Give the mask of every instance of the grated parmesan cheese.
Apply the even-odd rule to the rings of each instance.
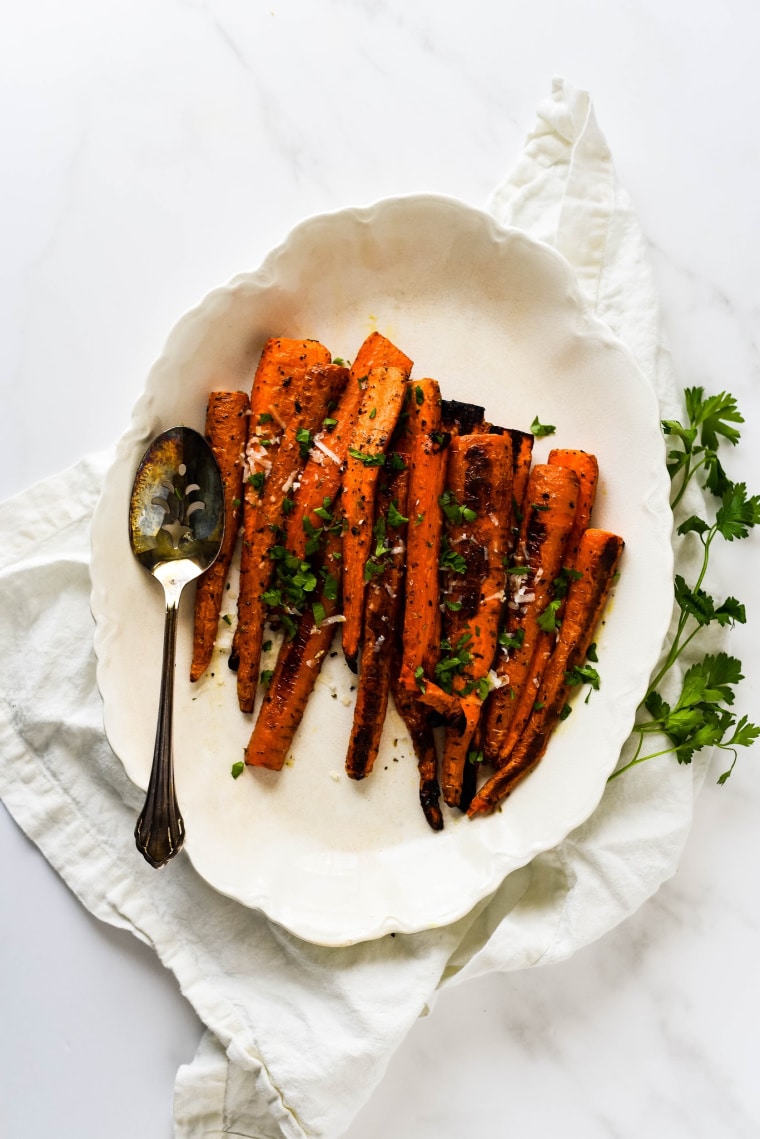
[[[341,466],[341,461],[335,452],[326,445],[320,435],[315,437],[313,441],[315,447],[319,449],[325,455],[333,461],[336,465]]]

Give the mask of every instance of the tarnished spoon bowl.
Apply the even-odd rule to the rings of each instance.
[[[154,754],[144,808],[137,821],[135,832],[137,847],[153,867],[163,866],[182,848],[185,832],[175,790],[172,746],[173,689],[179,601],[184,587],[210,567],[220,551],[224,532],[223,484],[216,460],[203,435],[189,428],[175,426],[154,438],[137,468],[129,508],[130,545],[137,559],[163,586],[165,601],[165,616],[162,670]]]

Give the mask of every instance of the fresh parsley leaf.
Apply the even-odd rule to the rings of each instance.
[[[742,483],[731,483],[721,498],[721,505],[717,510],[715,524],[718,532],[728,541],[747,538],[750,529],[760,522],[760,496],[747,497],[746,485]]]
[[[559,625],[557,618],[557,613],[562,603],[561,599],[553,599],[547,606],[540,615],[536,619],[538,626],[546,633],[554,632],[558,629]]]
[[[471,522],[476,520],[477,514],[474,510],[459,503],[454,493],[450,491],[445,491],[439,498],[439,503],[447,520],[454,525],[460,525],[465,522]]]
[[[444,538],[441,543],[441,549],[439,561],[439,566],[441,570],[448,570],[460,574],[465,574],[467,571],[467,564],[465,558],[459,553],[453,550]]]
[[[598,690],[600,686],[600,677],[598,671],[588,664],[576,666],[565,674],[566,683],[570,687],[578,686],[586,683],[590,685],[592,689]]]
[[[542,424],[540,421],[537,415],[530,426],[530,432],[537,437],[544,437],[554,434],[556,430],[556,426],[548,424]]]
[[[507,650],[520,648],[524,641],[525,633],[525,629],[521,627],[517,629],[514,633],[510,633],[504,630],[498,634],[498,642],[502,649]]]
[[[739,413],[735,397],[725,392],[705,398],[703,387],[686,388],[685,395],[686,408],[692,426],[699,428],[702,445],[712,451],[716,451],[719,444],[718,435],[734,446],[740,441],[740,431],[731,425],[744,423],[744,417]]]
[[[296,441],[299,445],[299,451],[302,459],[308,458],[312,442],[310,429],[305,428],[299,428],[296,433]]]
[[[383,466],[386,460],[386,456],[383,452],[373,453],[366,453],[354,448],[348,447],[348,454],[355,459],[367,466]]]
[[[609,778],[615,778],[637,764],[672,751],[679,763],[689,763],[696,752],[710,745],[733,753],[733,761],[717,780],[721,785],[728,779],[736,762],[737,748],[751,746],[760,736],[760,727],[733,713],[736,686],[743,680],[740,661],[725,652],[707,654],[685,671],[677,700],[671,704],[660,695],[659,688],[694,637],[704,628],[714,623],[724,627],[747,621],[744,605],[732,595],[719,604],[704,588],[712,544],[718,536],[729,542],[746,538],[760,520],[760,496],[749,496],[745,484],[731,482],[717,453],[722,442],[734,446],[740,441],[739,425],[745,422],[731,393],[706,396],[702,386],[685,389],[686,424],[673,420],[662,421],[662,431],[673,443],[667,454],[667,468],[673,481],[672,507],[675,511],[692,479],[701,471],[704,486],[720,500],[712,522],[693,514],[678,525],[678,536],[696,535],[703,548],[702,563],[692,585],[680,574],[674,576],[674,594],[679,613],[670,646],[642,702],[640,716],[634,730],[639,736],[634,756]],[[663,732],[672,746],[642,755],[644,741],[654,732]]]
[[[388,525],[392,527],[396,528],[408,522],[408,518],[401,514],[395,501],[391,501],[389,505],[387,516]]]
[[[317,600],[312,603],[312,612],[315,624],[318,628],[326,618],[327,614],[326,613],[325,607],[321,601]]]

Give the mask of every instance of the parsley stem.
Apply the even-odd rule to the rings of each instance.
[[[709,461],[709,455],[706,454],[700,458],[693,468],[691,465],[692,455],[689,456],[684,467],[682,480],[678,491],[671,501],[671,507],[674,511],[680,502],[689,484],[700,468],[705,466]]]
[[[671,647],[661,667],[650,682],[648,694],[654,691],[700,628],[698,623],[683,643],[682,638],[689,619],[689,613],[684,610],[680,615]],[[704,550],[701,568],[696,582],[693,589],[695,593],[702,587],[706,573],[709,560],[710,545],[717,532],[715,524],[708,532],[706,536],[700,535]]]
[[[607,782],[611,781],[630,769],[634,766],[655,758],[665,755],[675,753],[677,748],[673,746],[642,756],[637,755],[626,764],[612,773],[608,778]]]

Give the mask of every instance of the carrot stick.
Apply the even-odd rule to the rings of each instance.
[[[559,628],[564,618],[564,603],[559,587],[566,591],[568,584],[564,577],[578,572],[575,565],[582,536],[588,527],[594,502],[598,480],[598,464],[595,456],[579,450],[555,450],[550,453],[548,463],[575,473],[578,479],[578,494],[574,521],[566,542],[559,575],[559,580],[555,581],[555,602],[559,604],[555,616],[556,627]],[[500,767],[507,763],[513,750],[517,745],[535,702],[535,693],[525,686],[518,700],[507,735],[501,746],[499,761]],[[540,652],[533,662],[533,685],[539,679],[543,667]],[[550,648],[550,638],[544,637],[545,645],[543,652],[545,661]]]
[[[405,516],[409,471],[405,466],[394,471],[384,472],[380,480],[373,537],[374,545],[365,566],[366,594],[362,635],[361,661],[352,728],[345,763],[348,776],[359,781],[371,773],[377,756],[388,703],[398,620],[401,609],[407,520]]]
[[[406,390],[406,374],[402,368],[383,366],[371,369],[362,385],[362,395],[356,422],[350,440],[343,479],[342,504],[345,529],[343,551],[343,600],[345,621],[342,629],[344,654],[349,667],[356,671],[360,641],[365,588],[364,569],[371,545],[375,498],[380,469],[385,463],[391,437],[402,409]]]
[[[439,655],[441,619],[439,596],[438,565],[443,519],[439,501],[445,486],[447,437],[442,429],[440,388],[436,380],[427,378],[410,382],[407,406],[410,415],[407,421],[410,474],[408,513],[406,592],[402,629],[403,650],[400,680],[411,697],[419,697],[422,677],[431,678]]]
[[[565,562],[570,568],[574,565],[582,535],[589,526],[596,497],[599,475],[598,461],[594,455],[577,449],[554,449],[549,452],[548,464],[566,467],[575,471],[579,481],[578,504],[573,528],[568,538]]]
[[[351,366],[351,379],[359,382],[366,378],[371,370],[378,367],[396,367],[407,373],[407,378],[411,371],[414,363],[409,357],[387,338],[375,330],[363,341]]]
[[[524,511],[528,483],[532,466],[532,457],[534,437],[531,433],[510,429],[510,435],[512,440],[514,464],[513,475],[513,510],[514,516],[512,541],[510,545],[510,555],[514,552]]]
[[[509,575],[508,616],[502,641],[504,650],[498,657],[496,671],[499,687],[490,694],[485,709],[481,736],[484,758],[498,767],[508,739],[521,730],[536,698],[537,684],[554,640],[552,616],[553,584],[561,569],[566,543],[574,522],[578,493],[578,481],[574,472],[559,466],[539,463],[533,467],[528,483],[522,527],[516,554],[518,563]]]
[[[276,337],[265,342],[255,373],[250,396],[250,413],[244,470],[243,526],[250,529],[254,526],[252,508],[245,502],[251,497],[255,508],[257,495],[254,491],[260,488],[271,461],[266,450],[278,441],[283,424],[292,414],[297,389],[310,365],[329,362],[329,351],[317,341],[309,340],[305,341]],[[238,601],[238,626],[235,631],[229,662],[230,669],[237,670],[239,663],[240,620],[248,599],[243,594],[243,599]],[[241,554],[244,590],[245,576],[246,547],[244,542]],[[273,401],[278,401],[279,410],[273,409]]]
[[[433,671],[438,684],[458,697],[465,724],[445,728],[441,783],[445,802],[451,807],[460,806],[466,759],[488,689],[487,677],[496,653],[500,619],[505,599],[505,556],[510,533],[513,456],[510,435],[506,434],[455,436],[449,444],[446,489],[441,499],[445,521],[441,577],[443,608],[444,653]]]
[[[266,689],[245,753],[245,764],[281,771],[305,711],[307,703],[333,639],[336,625],[331,620],[338,610],[340,602],[339,591],[323,591],[316,597],[321,607],[317,618],[312,607],[301,614],[292,638],[286,637],[281,644],[273,674]],[[323,577],[328,573],[341,547],[341,538],[335,527],[327,532],[322,563]]]
[[[246,392],[212,391],[209,397],[206,416],[205,433],[220,468],[224,492],[225,528],[223,543],[218,557],[210,568],[198,581],[195,598],[193,646],[190,674],[191,683],[197,681],[207,668],[211,660],[216,639],[224,589],[238,536],[242,499],[242,458],[247,438],[249,398]]]
[[[281,433],[277,436],[255,435],[253,447],[249,436],[248,454],[254,456],[254,468],[245,481],[245,490],[236,648],[238,660],[237,688],[239,705],[243,712],[252,712],[255,700],[264,624],[267,608],[264,596],[274,571],[274,563],[270,555],[283,519],[283,503],[303,468],[313,432],[321,423],[347,381],[347,369],[331,364],[319,364],[311,367],[271,402],[272,416]],[[255,463],[266,462],[265,468],[255,469]],[[272,431],[268,421],[264,429]],[[264,446],[265,437],[271,445]]]
[[[323,422],[322,430],[315,434],[310,455],[294,496],[294,508],[286,520],[283,542],[287,549],[299,556],[304,555],[309,527],[319,527],[319,518],[314,512],[323,506],[324,498],[336,499],[340,489],[350,440],[356,424],[365,379],[373,367],[399,367],[408,378],[412,368],[412,361],[389,340],[378,332],[373,332],[363,342],[350,368],[348,382],[336,407]]]
[[[439,802],[440,798],[440,786],[438,776],[438,760],[433,731],[429,719],[428,710],[417,700],[416,695],[400,683],[398,667],[393,672],[391,680],[391,689],[395,705],[409,732],[417,760],[419,779],[419,795],[422,812],[432,830],[439,831],[444,827],[444,821]]]
[[[605,531],[590,529],[585,532],[580,541],[576,566],[581,575],[571,583],[566,600],[564,619],[555,646],[544,673],[535,707],[521,736],[506,765],[494,773],[475,795],[468,810],[470,816],[491,812],[538,763],[545,753],[551,734],[562,716],[571,688],[574,670],[583,665],[596,628],[607,601],[624,544],[621,538]]]
[[[399,682],[403,650],[401,632],[396,621],[397,627],[391,650],[390,689],[396,709],[408,730],[417,762],[418,770],[420,804],[427,823],[435,831],[441,830],[444,824],[440,803],[440,786],[438,778],[438,758],[436,744],[427,708],[418,701],[419,690],[415,684],[411,691]],[[392,445],[405,467],[397,477],[406,483],[405,503],[408,514],[412,435],[408,428],[408,415],[402,415]],[[390,590],[400,599],[403,610],[403,595],[405,583],[405,567],[398,591]],[[366,666],[363,656],[359,684],[361,688]],[[368,611],[372,603],[368,596]],[[407,523],[406,530],[407,541],[409,528]]]

